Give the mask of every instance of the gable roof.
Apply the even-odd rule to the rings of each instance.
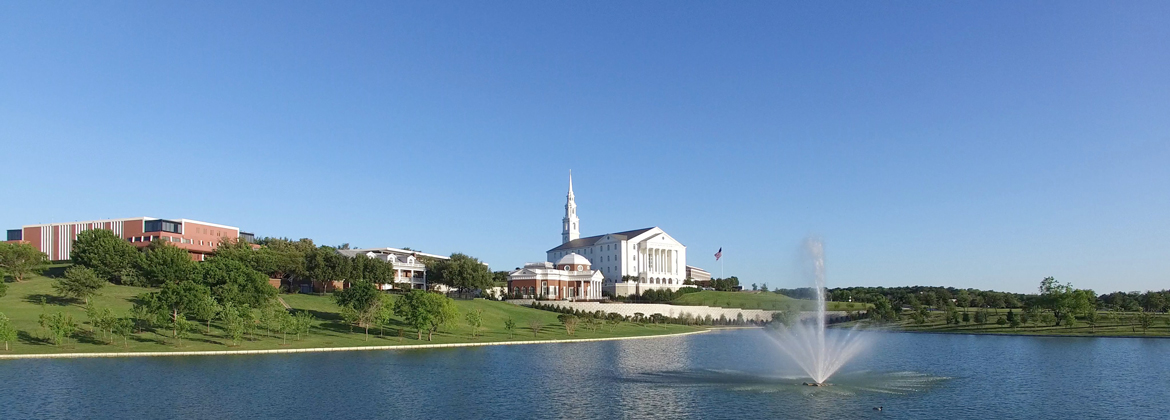
[[[549,252],[585,247],[593,245],[606,236],[613,236],[619,240],[625,240],[631,237],[635,237],[655,228],[650,226],[650,228],[646,228],[620,232],[600,235],[590,237],[575,239],[545,252]]]

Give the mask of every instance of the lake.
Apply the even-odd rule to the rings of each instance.
[[[629,418],[675,419],[680,418],[1012,418],[1045,419],[1120,418],[1170,418],[1170,339],[1064,338],[878,333],[871,349],[828,381],[835,385],[823,388],[802,387],[794,367],[761,330],[732,330],[678,337],[572,344],[554,344],[406,351],[372,351],[279,355],[0,361],[0,419],[309,418],[365,419],[378,418],[431,419],[465,418],[538,419]]]

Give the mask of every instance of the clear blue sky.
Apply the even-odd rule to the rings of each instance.
[[[723,246],[727,274],[774,287],[804,287],[794,263],[804,236],[824,238],[830,285],[939,285],[1030,292],[1045,275],[1098,291],[1170,289],[1170,2],[557,2],[429,4],[261,2],[9,2],[0,3],[0,226],[139,216],[194,219],[234,225],[263,236],[311,237],[321,244],[410,247],[436,253],[466,252],[505,270],[542,257],[559,242],[567,173],[573,171],[584,235],[659,226],[688,246],[689,263],[720,273],[712,254]]]

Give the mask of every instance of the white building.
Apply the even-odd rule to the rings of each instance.
[[[515,296],[526,298],[536,298],[562,300],[600,300],[602,296],[602,286],[604,278],[600,271],[592,269],[588,259],[578,254],[568,254],[555,263],[548,262],[528,263],[524,267],[509,274],[508,290]]]
[[[585,258],[593,269],[600,272],[604,279],[603,290],[615,296],[638,294],[650,289],[679,289],[686,278],[686,247],[658,227],[654,227],[580,238],[580,223],[577,213],[571,175],[562,229],[562,244],[547,251],[547,261],[551,263],[559,261],[567,256],[575,254]]]
[[[410,283],[412,289],[427,290],[426,266],[420,258],[428,258],[444,260],[449,259],[449,257],[409,250],[386,247],[388,248],[381,248],[338,250],[338,253],[351,257],[358,255],[364,255],[370,258],[391,262],[394,270],[394,283],[402,284]],[[393,285],[381,285],[384,290],[390,289]]]

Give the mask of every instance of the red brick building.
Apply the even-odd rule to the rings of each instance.
[[[35,225],[24,226],[20,229],[7,230],[7,240],[11,242],[21,241],[30,244],[46,254],[50,260],[69,260],[73,242],[80,232],[95,229],[105,229],[141,248],[146,246],[155,239],[161,239],[189,252],[194,260],[201,261],[213,252],[223,238],[237,238],[250,242],[253,238],[252,234],[241,231],[236,227],[185,219],[171,220],[146,217],[117,219]]]

